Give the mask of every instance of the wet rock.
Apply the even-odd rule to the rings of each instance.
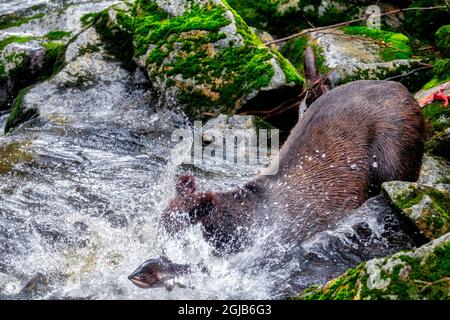
[[[56,64],[61,61],[64,45],[60,42],[38,39],[31,37],[9,37],[0,41],[0,43],[3,41],[4,47],[0,44],[0,110],[9,108],[12,97],[16,96],[20,90],[42,78],[50,76],[52,73]]]
[[[167,107],[182,106],[184,111],[191,117],[203,117],[221,112],[233,113],[251,100],[263,93],[284,92],[283,100],[296,93],[303,81],[296,71],[285,58],[276,52],[269,51],[235,12],[224,2],[217,0],[207,2],[200,1],[177,1],[169,2],[163,1],[137,2],[136,8],[115,7],[100,13],[96,25],[98,32],[107,36],[109,32],[115,33],[119,30],[132,34],[134,41],[134,58],[139,66],[146,69],[155,87],[160,94],[160,105]],[[280,95],[273,95],[271,102],[270,93],[266,99],[268,107],[280,103]],[[114,35],[111,40],[118,39]]]
[[[422,185],[416,183],[400,182],[387,182],[382,185],[383,191],[391,201],[400,211],[411,219],[422,233],[429,239],[435,239],[449,232],[450,230],[450,184],[439,184],[434,187],[430,186]]]
[[[383,196],[378,196],[368,200],[359,208],[352,211],[347,218],[328,230],[315,235],[310,239],[293,247],[289,251],[292,255],[293,261],[285,262],[284,267],[291,264],[291,275],[279,286],[290,285],[286,296],[292,296],[312,285],[324,284],[328,281],[343,274],[349,268],[354,268],[364,261],[394,254],[401,250],[410,250],[425,243],[423,237],[419,234],[411,221],[407,218],[397,214],[390,206]],[[276,250],[277,246],[268,245],[267,251]],[[280,271],[280,262],[274,266]],[[292,267],[293,262],[296,267]]]
[[[67,124],[73,113],[79,116],[81,125],[94,124],[99,119],[104,119],[105,113],[109,113],[111,123],[117,116],[115,110],[122,107],[127,100],[131,106],[137,103],[145,103],[147,79],[139,75],[139,71],[133,72],[123,69],[121,63],[113,58],[102,45],[100,35],[91,27],[82,32],[67,48],[64,57],[64,67],[51,78],[36,85],[29,87],[21,92],[15,100],[5,127],[5,132],[9,131],[20,124],[26,121],[32,116],[38,115],[40,120],[50,121],[55,124]],[[129,122],[132,127],[141,123],[130,118]],[[138,97],[133,94],[138,87],[142,87]],[[102,112],[98,113],[99,105],[98,101],[102,102],[103,107]]]
[[[427,133],[426,151],[433,155],[442,157],[450,162],[450,108],[444,106],[442,101],[436,101],[427,105],[422,109],[427,125],[426,127]],[[443,88],[445,94],[450,95],[450,82],[447,83],[419,91],[415,96],[419,102],[426,100],[426,98]],[[430,83],[434,82],[436,80],[432,80]],[[450,58],[446,60],[450,62]]]
[[[229,5],[238,12],[248,24],[254,27],[268,31],[272,34],[279,36],[293,33],[298,30],[309,28],[312,24],[316,26],[322,26],[331,24],[337,21],[344,21],[359,17],[370,3],[363,1],[352,2],[339,0],[331,1],[326,0],[322,1],[276,0],[247,1],[233,0],[228,0]]]
[[[13,12],[8,11],[9,6],[3,6],[0,10],[0,110],[11,108],[12,99],[23,89],[50,76],[59,69],[63,60],[62,56],[67,43],[71,40],[72,36],[81,30],[82,26],[80,19],[86,13],[100,10],[113,3],[111,1],[89,1],[78,3],[52,1],[35,5],[28,2],[22,6],[17,3]]]
[[[304,300],[418,300],[450,300],[450,270],[448,266],[450,259],[450,232],[438,239],[412,251],[398,253],[390,257],[376,259],[360,264],[357,268],[348,270],[345,274],[329,282],[323,286],[310,288],[304,291],[298,298]]]

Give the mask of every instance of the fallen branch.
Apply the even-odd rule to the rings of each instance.
[[[265,45],[269,45],[286,41],[295,38],[299,37],[303,35],[323,30],[331,29],[335,29],[349,25],[354,23],[359,22],[366,20],[370,17],[374,18],[381,17],[398,13],[415,10],[429,10],[444,9],[448,6],[434,6],[432,7],[420,7],[410,8],[398,9],[377,15],[364,16],[364,17],[327,26],[314,28],[310,29],[304,30],[298,33],[282,38],[271,41],[265,43]]]
[[[426,66],[418,68],[417,68],[407,73],[394,76],[383,79],[383,80],[387,81],[391,80],[408,76],[418,71],[426,69],[431,69],[434,67],[430,66]]]
[[[424,291],[428,288],[436,284],[444,282],[448,282],[450,285],[450,278],[448,277],[446,277],[439,280],[433,282],[418,280],[412,280],[415,282],[419,284],[423,285],[423,286],[420,292],[422,293]]]

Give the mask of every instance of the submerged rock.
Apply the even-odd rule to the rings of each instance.
[[[450,300],[450,233],[447,234],[432,242],[412,251],[398,253],[390,257],[376,259],[360,264],[357,268],[348,270],[345,274],[329,282],[323,286],[310,288],[305,291],[297,298],[303,300],[421,300]]]
[[[161,96],[160,105],[167,107],[181,106],[189,116],[198,117],[216,115],[220,112],[231,114],[253,99],[264,93],[267,107],[275,106],[285,99],[294,96],[303,82],[301,77],[288,61],[277,52],[271,52],[226,2],[218,0],[204,1],[180,1],[170,2],[147,0],[137,1],[133,8],[125,6],[114,6],[100,13],[94,23],[99,33],[103,35],[105,40],[110,39],[114,41],[119,33],[125,40],[127,34],[133,37],[134,49],[133,56],[139,66],[146,69],[155,87]]]

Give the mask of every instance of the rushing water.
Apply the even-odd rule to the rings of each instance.
[[[239,185],[256,174],[258,168],[235,166],[209,168],[175,167],[169,160],[173,144],[170,140],[171,130],[186,123],[184,117],[177,113],[157,111],[140,99],[130,98],[125,106],[118,104],[110,107],[110,112],[98,111],[98,107],[81,110],[70,110],[77,102],[69,103],[64,115],[65,122],[58,124],[37,120],[7,136],[0,137],[0,147],[3,153],[3,172],[0,176],[0,295],[6,298],[136,298],[140,299],[243,298],[275,298],[286,293],[291,293],[309,284],[325,280],[366,259],[412,246],[412,240],[399,229],[400,224],[384,202],[376,198],[345,220],[333,230],[322,233],[302,244],[278,245],[276,256],[268,257],[265,239],[270,238],[270,229],[258,240],[253,248],[229,257],[218,257],[203,239],[200,227],[194,227],[175,239],[165,235],[160,225],[160,214],[173,192],[175,174],[188,170],[197,175],[201,187],[216,190],[225,190]],[[164,253],[177,263],[205,263],[210,274],[195,273],[184,280],[190,288],[168,292],[164,289],[144,290],[135,287],[127,278],[128,274],[144,260],[158,257]],[[136,90],[132,96],[144,95],[144,91]],[[8,168],[8,161],[18,162]]]
[[[191,126],[181,112],[158,110],[148,82],[138,71],[135,75],[122,69],[117,62],[103,59],[101,53],[93,53],[78,57],[77,53],[83,44],[97,41],[92,30],[88,30],[69,46],[66,53],[67,65],[57,76],[32,88],[23,101],[28,105],[38,106],[40,116],[11,133],[0,137],[0,297],[7,299],[48,298],[133,299],[279,298],[296,293],[308,285],[322,283],[365,260],[413,247],[415,243],[406,226],[380,197],[373,199],[325,232],[315,235],[303,243],[278,243],[273,236],[279,230],[268,228],[255,235],[255,244],[242,253],[220,257],[203,238],[201,228],[197,225],[176,237],[166,235],[160,223],[161,212],[173,195],[176,174],[189,172],[195,175],[200,188],[222,191],[237,187],[255,176],[263,168],[230,163],[217,166],[173,165],[169,155],[175,146],[170,137],[174,129]],[[126,277],[143,261],[164,254],[177,263],[204,264],[209,273],[196,272],[179,280],[188,288],[142,290],[134,286]],[[68,86],[71,72],[93,76],[93,81],[81,87]],[[0,13],[9,12],[16,3],[28,4],[37,2],[10,1]],[[65,1],[91,6],[93,1]],[[0,128],[4,126],[7,114],[0,114]],[[104,1],[97,5],[105,7],[111,1]],[[37,23],[30,22],[39,33]],[[47,27],[53,23],[49,17]]]

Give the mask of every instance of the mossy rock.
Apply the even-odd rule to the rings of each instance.
[[[414,58],[410,43],[410,39],[403,34],[357,26],[353,26],[337,30],[325,30],[311,33],[307,39],[307,45],[319,48],[315,50],[317,63],[321,73],[329,72],[328,81],[332,87],[358,80],[393,80],[401,82],[412,92],[418,91],[429,79],[429,71],[422,68],[421,60]],[[297,43],[297,49],[302,50],[306,45],[305,40],[299,39]],[[284,53],[291,58],[289,42],[285,47],[288,52]],[[300,61],[298,53],[294,61]]]
[[[64,53],[66,45],[62,42],[58,41],[52,41],[45,37],[31,37],[11,36],[0,41],[0,86],[3,87],[4,94],[0,99],[0,110],[9,108],[11,102],[14,96],[22,89],[36,82],[40,81],[49,77],[60,69],[64,60]],[[57,35],[61,38],[61,33]],[[64,36],[68,36],[67,32]]]
[[[445,25],[438,29],[435,36],[435,40],[436,46],[439,50],[445,57],[450,58],[450,25]]]
[[[24,98],[30,89],[30,86],[21,90],[16,97],[13,102],[12,107],[7,119],[4,130],[5,134],[9,133],[12,129],[25,122],[33,118],[37,115],[37,111],[33,108],[23,108],[23,102]]]
[[[437,59],[434,64],[433,70],[432,70],[431,74],[432,78],[423,86],[422,90],[426,90],[431,88],[436,87],[443,83],[450,82],[450,59]]]
[[[187,2],[179,1],[164,3],[151,0],[137,0],[134,7],[114,6],[100,13],[90,20],[95,24],[98,33],[104,35],[105,42],[109,39],[112,47],[117,38],[115,30],[122,30],[120,43],[129,43],[131,38],[134,45],[132,54],[138,65],[146,69],[156,88],[161,94],[162,98],[161,102],[167,107],[181,105],[186,113],[193,118],[202,118],[204,114],[233,114],[262,91],[279,90],[297,88],[296,93],[304,81],[294,67],[279,53],[270,51],[253,32],[237,13],[224,1],[217,0],[205,1],[196,0]],[[273,101],[274,106],[281,101]]]
[[[357,268],[348,270],[345,274],[331,281],[324,285],[307,289],[295,299],[304,300],[450,300],[450,232],[438,239],[423,246],[416,250],[398,253],[390,257],[374,259],[361,264]]]
[[[383,183],[382,188],[383,192],[390,200],[394,206],[411,219],[422,233],[429,239],[435,239],[449,232],[450,232],[450,186],[443,186],[439,188],[415,183],[403,182],[394,181]]]

